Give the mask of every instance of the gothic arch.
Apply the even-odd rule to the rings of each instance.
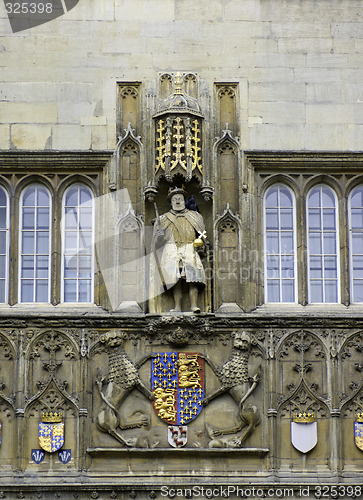
[[[173,89],[173,80],[172,75],[168,73],[164,73],[164,74],[160,76],[159,82],[160,92],[160,98],[163,99],[167,97],[172,93]]]
[[[215,291],[216,309],[224,305],[222,304],[235,304],[235,308],[240,308],[241,300],[240,280],[241,258],[241,222],[238,216],[234,214],[230,208],[229,203],[227,203],[225,210],[219,217],[217,216],[215,223],[215,230],[216,240],[214,261],[215,259],[215,268],[218,273],[215,279]]]
[[[324,343],[315,333],[308,330],[299,330],[291,332],[280,340],[276,348],[276,358],[278,362],[277,372],[278,382],[277,392],[280,394],[278,408],[281,408],[286,402],[291,401],[302,391],[306,393],[313,401],[320,401],[327,409],[328,405],[329,395],[321,392],[323,388],[327,387],[327,376],[326,367],[328,355],[328,350]],[[289,381],[288,385],[283,386],[281,381]]]

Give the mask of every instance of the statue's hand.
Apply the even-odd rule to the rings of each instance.
[[[258,383],[261,378],[260,373],[258,372],[252,377],[252,381],[255,383]]]
[[[157,238],[165,238],[165,231],[163,229],[159,228],[156,232]]]

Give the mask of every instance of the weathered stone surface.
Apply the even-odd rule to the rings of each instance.
[[[174,487],[237,485],[260,486],[259,498],[273,489],[277,496],[300,496],[302,483],[310,488],[310,497],[319,496],[314,488],[323,484],[361,487],[362,452],[354,443],[353,429],[357,411],[362,412],[362,304],[350,304],[348,200],[353,187],[363,183],[363,92],[362,88],[363,36],[361,0],[126,0],[121,2],[80,0],[66,15],[30,30],[12,34],[4,8],[0,13],[0,181],[11,198],[11,253],[9,303],[0,305],[0,415],[2,442],[0,449],[0,498],[87,499],[161,499],[161,486]],[[210,248],[203,261],[208,276],[200,314],[180,313],[151,314],[148,293],[148,257],[155,215],[153,204],[156,200],[161,214],[169,210],[165,195],[170,185],[163,179],[155,186],[155,156],[158,145],[153,118],[161,99],[162,77],[173,80],[180,69],[202,108],[203,180],[186,182],[205,220]],[[106,213],[96,213],[95,304],[61,304],[61,198],[70,183],[85,182],[97,196],[109,195]],[[188,425],[187,446],[173,449],[168,441],[167,423],[155,413],[151,401],[153,356],[162,353],[200,353],[205,364],[205,397],[218,393]],[[263,203],[265,191],[273,182],[285,182],[296,195],[298,304],[264,304]],[[339,207],[341,304],[308,305],[306,239],[306,193],[323,179],[336,191]],[[51,304],[19,304],[17,284],[19,276],[19,201],[24,186],[33,181],[46,184],[52,192]],[[43,409],[61,409],[66,427],[65,447],[73,452],[69,464],[61,464],[57,454],[47,454],[39,465],[32,458],[31,449],[38,449],[38,426]],[[305,456],[291,445],[290,427],[293,413],[313,410],[318,427],[318,444]],[[245,329],[252,338],[251,352],[236,363],[232,355],[234,331]],[[252,391],[239,406],[231,396],[242,388],[225,386],[235,377]],[[113,356],[105,338],[123,336],[125,357]],[[117,191],[128,189],[127,202],[117,202]],[[121,89],[129,93],[123,109]],[[350,490],[349,498],[361,496],[359,490]],[[118,405],[117,412],[108,405],[110,398]],[[288,495],[278,494],[277,489],[290,488]],[[192,495],[184,491],[176,496],[188,499]],[[131,263],[119,271],[118,262]],[[238,431],[242,414],[246,426]]]
[[[39,124],[38,125],[32,124],[25,124],[21,125],[11,125],[11,142],[12,148],[19,149],[37,150],[48,149],[50,148],[50,144],[48,144],[48,141],[51,140],[52,134],[51,125]]]

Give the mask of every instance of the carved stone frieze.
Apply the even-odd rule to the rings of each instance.
[[[125,422],[120,418],[119,410],[124,401],[132,390],[137,389],[151,401],[155,398],[152,393],[144,384],[139,376],[138,369],[151,356],[145,356],[136,364],[132,362],[125,352],[124,348],[124,344],[127,338],[127,334],[123,332],[112,331],[107,333],[100,338],[100,342],[104,344],[109,357],[108,366],[108,375],[106,380],[102,377],[100,373],[97,374],[96,383],[102,401],[102,405],[97,416],[97,425],[100,430],[109,434],[123,445],[131,447],[143,445],[134,437],[127,438],[120,434],[118,429],[122,430],[149,426],[150,420],[148,416],[144,415],[137,421],[129,422]],[[105,391],[102,390],[105,383]]]
[[[260,422],[260,414],[256,404],[250,403],[245,404],[245,402],[254,391],[260,379],[260,375],[259,370],[250,378],[248,364],[251,350],[253,343],[253,339],[250,335],[243,331],[236,331],[234,334],[233,346],[230,358],[220,367],[216,366],[208,355],[204,358],[217,377],[221,385],[218,389],[203,399],[202,403],[205,407],[212,400],[226,393],[230,394],[238,407],[236,422],[234,426],[222,429],[218,428],[213,428],[210,424],[206,423],[206,428],[208,435],[211,439],[208,445],[211,448],[239,448]],[[232,437],[224,438],[219,436],[232,436]],[[239,432],[244,429],[242,433]]]
[[[343,344],[339,352],[338,357],[340,364],[341,371],[339,379],[340,391],[340,408],[344,408],[345,412],[350,411],[354,408],[362,412],[363,390],[363,365],[362,361],[363,345],[363,333],[359,331],[350,335]]]
[[[310,331],[302,330],[290,332],[282,338],[277,348],[279,365],[279,395],[276,402],[279,410],[283,417],[288,411],[290,417],[294,411],[300,413],[318,411],[321,415],[326,412],[331,403],[326,392],[326,357],[327,348],[317,334]],[[273,343],[270,338],[269,344]]]

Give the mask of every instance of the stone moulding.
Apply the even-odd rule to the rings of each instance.
[[[270,450],[267,448],[255,448],[251,447],[247,448],[221,448],[217,449],[195,448],[129,448],[103,447],[97,447],[95,448],[88,448],[87,453],[92,456],[107,454],[114,454],[120,456],[126,456],[143,455],[151,458],[165,455],[169,458],[173,455],[181,454],[183,456],[194,456],[198,457],[202,456],[215,457],[223,455],[229,456],[232,455],[237,455],[240,457],[257,457],[261,458],[268,454]]]
[[[356,168],[361,169],[363,164],[363,152],[345,152],[321,151],[317,152],[299,151],[293,151],[289,152],[283,151],[251,151],[247,150],[243,152],[244,157],[254,169],[258,170],[269,169],[278,167],[280,171],[287,170],[294,168],[300,168],[309,170],[313,170],[318,167],[320,172],[325,169],[331,170],[345,168],[354,169]]]
[[[24,169],[28,170],[32,168],[43,169],[48,172],[49,169],[56,170],[65,168],[78,169],[84,168],[88,170],[92,169],[101,170],[111,158],[114,153],[113,150],[105,150],[101,151],[13,151],[1,151],[0,155],[1,169]]]

